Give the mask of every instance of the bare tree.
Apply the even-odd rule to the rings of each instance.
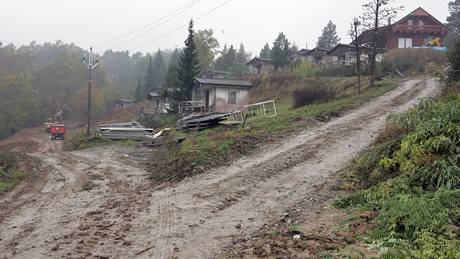
[[[371,46],[373,50],[370,59],[371,88],[375,83],[376,65],[377,47],[378,33],[383,23],[394,18],[402,7],[394,7],[393,5],[395,1],[393,0],[371,0],[368,3],[363,5],[363,14],[362,18],[363,22],[363,26],[369,30],[372,30],[372,37]]]
[[[352,24],[350,29],[349,34],[355,46],[356,64],[356,71],[358,79],[358,94],[362,93],[361,92],[361,62],[361,56],[362,50],[361,52],[362,45],[361,38],[360,40],[359,35],[363,32],[362,29],[362,24],[359,18],[355,18]]]

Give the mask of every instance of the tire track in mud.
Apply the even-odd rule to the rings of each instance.
[[[178,208],[182,208],[176,217],[177,221],[169,235],[165,235],[152,242],[159,245],[158,249],[166,245],[171,249],[172,242],[180,247],[171,254],[148,253],[145,257],[162,258],[203,258],[215,256],[226,243],[230,243],[235,236],[245,238],[268,222],[279,219],[284,211],[297,202],[312,186],[322,183],[327,176],[345,166],[355,156],[373,142],[379,131],[384,125],[386,117],[389,113],[403,111],[419,101],[421,97],[434,95],[436,91],[435,82],[431,80],[427,82],[410,81],[393,91],[361,108],[291,139],[274,149],[248,159],[243,159],[226,168],[220,168],[196,177],[185,180],[177,186],[158,191],[156,195],[163,195],[174,190]],[[139,221],[147,223],[140,214]]]
[[[156,190],[149,184],[144,170],[121,163],[120,151],[109,147],[69,153],[56,152],[55,148],[45,142],[42,146],[51,152],[36,155],[48,165],[47,177],[39,186],[23,197],[34,197],[35,201],[26,202],[18,195],[15,209],[5,217],[0,226],[0,250],[5,252],[4,258],[84,258],[219,258],[219,252],[237,238],[246,238],[266,224],[276,220],[290,207],[310,192],[314,185],[322,184],[327,176],[343,167],[357,154],[368,147],[384,124],[386,115],[392,112],[403,111],[419,101],[420,97],[435,95],[435,81],[421,81],[413,80],[403,84],[395,90],[335,120],[321,124],[298,135],[286,139],[283,143],[267,146],[258,154],[237,161],[228,167],[219,168],[195,177],[189,178],[174,186]],[[2,203],[9,198],[0,198]]]

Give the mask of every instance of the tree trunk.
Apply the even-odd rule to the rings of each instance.
[[[376,1],[375,18],[373,41],[373,48],[370,67],[371,77],[370,87],[374,87],[375,83],[375,78],[376,70],[375,72],[376,66],[377,44],[377,39],[379,24],[379,15],[381,2],[378,0]]]

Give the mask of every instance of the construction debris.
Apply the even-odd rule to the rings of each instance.
[[[148,136],[152,136],[154,129],[150,128],[146,128],[142,125],[136,121],[130,121],[132,122],[116,123],[110,124],[106,124],[98,126],[98,135],[105,138],[113,140],[144,140]]]
[[[228,126],[233,126],[243,124],[245,124],[248,119],[253,119],[258,117],[267,118],[273,117],[277,116],[277,112],[276,105],[274,99],[269,101],[263,102],[247,105],[238,110],[228,113],[193,113],[179,120],[176,124],[176,128],[184,130],[185,129],[202,129],[214,127],[220,124]]]
[[[156,147],[161,146],[164,144],[165,136],[168,134],[166,133],[171,131],[171,128],[166,128],[158,132],[153,135],[149,135],[145,136],[143,144],[146,147]]]
[[[198,114],[192,113],[192,114],[181,119],[176,123],[176,128],[183,129],[201,129],[215,127],[221,122],[225,121],[232,113],[214,113]]]

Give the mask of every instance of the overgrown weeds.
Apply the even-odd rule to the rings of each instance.
[[[367,236],[367,241],[384,249],[384,258],[460,258],[460,119],[460,95],[457,94],[441,101],[424,101],[417,107],[404,114],[391,116],[387,127],[374,147],[355,162],[346,174],[348,187],[360,190],[355,194],[335,202],[336,207],[361,210],[378,209],[379,215],[374,221],[375,226]]]
[[[23,179],[25,178],[26,174],[20,169],[18,164],[19,162],[17,158],[14,154],[0,152],[0,193],[5,192],[11,189]]]
[[[64,142],[63,148],[65,151],[69,151],[80,150],[89,148],[99,146],[107,145],[111,143],[111,141],[106,139],[99,136],[94,136],[86,137],[86,135],[82,132],[74,132],[76,133],[68,134]]]
[[[307,105],[317,103],[321,103],[329,101],[335,98],[337,94],[336,89],[332,86],[328,84],[325,80],[317,79],[312,83],[304,87],[296,89],[293,93],[293,109],[298,108]]]
[[[426,74],[435,73],[442,69],[446,65],[447,61],[445,53],[438,51],[430,49],[393,49],[384,54],[383,60],[382,69],[387,72],[393,71],[397,69],[401,72],[407,74]]]

